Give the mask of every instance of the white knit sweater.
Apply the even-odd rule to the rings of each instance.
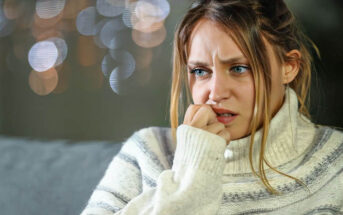
[[[275,195],[269,193],[259,179],[251,173],[249,158],[249,137],[231,141],[227,147],[224,139],[218,136],[200,129],[185,125],[179,126],[177,130],[177,145],[172,141],[170,129],[157,127],[145,128],[135,133],[126,142],[110,164],[104,176],[94,191],[82,215],[100,214],[143,215],[198,215],[251,214],[343,214],[343,134],[328,127],[316,127],[308,120],[297,112],[298,102],[294,91],[289,89],[284,104],[272,120],[266,150],[266,159],[277,169],[301,180],[306,184],[309,190],[294,181],[271,170],[267,169],[267,175],[272,186],[283,194]],[[258,131],[255,138],[254,163],[258,161],[261,131]]]

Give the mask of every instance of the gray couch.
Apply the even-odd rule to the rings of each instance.
[[[117,144],[113,142],[99,141],[76,142],[65,140],[38,140],[27,138],[23,138],[0,136],[0,215],[68,215],[79,214],[85,206],[93,190],[103,175],[109,163],[121,148],[121,144]]]

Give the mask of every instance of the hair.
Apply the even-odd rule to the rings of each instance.
[[[244,55],[248,58],[254,79],[255,91],[254,112],[250,127],[251,134],[250,139],[249,158],[252,171],[261,181],[272,194],[279,194],[270,184],[267,178],[265,170],[265,165],[282,175],[293,179],[299,183],[305,185],[300,180],[284,173],[278,171],[269,164],[265,156],[265,150],[270,122],[272,115],[270,108],[271,94],[271,77],[270,64],[264,40],[265,38],[271,45],[279,63],[283,63],[296,60],[299,65],[299,73],[293,81],[288,85],[296,92],[299,103],[299,112],[310,118],[308,107],[309,101],[308,96],[311,83],[311,69],[313,60],[311,54],[313,50],[319,55],[318,49],[312,41],[301,31],[296,22],[294,16],[282,0],[227,0],[223,1],[217,0],[203,0],[193,4],[193,7],[188,11],[179,25],[174,37],[173,70],[170,104],[170,123],[174,140],[176,143],[176,130],[179,125],[179,121],[184,114],[184,110],[191,102],[186,69],[188,53],[187,48],[190,42],[191,33],[199,20],[204,18],[213,21],[228,30],[228,34],[240,48]],[[263,127],[257,172],[254,168],[252,154],[255,134],[259,127]],[[286,54],[290,51],[296,49],[302,54],[300,58],[288,57]]]

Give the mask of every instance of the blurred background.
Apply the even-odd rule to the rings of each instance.
[[[169,126],[169,100],[172,70],[171,63],[173,34],[179,21],[193,2],[182,0],[28,0],[0,0],[0,133],[5,135],[37,138],[87,140],[108,140],[123,141],[138,129],[150,126]],[[343,101],[342,97],[343,87],[343,72],[341,64],[343,57],[343,2],[339,0],[285,0],[297,17],[307,34],[318,45],[322,60],[316,59],[317,72],[314,78],[311,94],[311,113],[316,123],[343,127]]]

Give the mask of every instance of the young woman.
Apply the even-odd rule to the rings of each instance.
[[[311,50],[316,50],[315,46],[297,27],[293,16],[282,0],[209,0],[199,2],[186,14],[175,35],[173,75],[170,114],[171,128],[150,127],[139,131],[126,141],[121,150],[114,158],[101,181],[95,190],[82,214],[157,214],[187,215],[242,214],[343,214],[343,134],[328,127],[314,125],[310,120],[306,105],[306,100],[311,80]],[[183,104],[189,93],[194,104],[188,106]],[[179,107],[188,107],[183,118]],[[184,122],[179,124],[179,117]]]

